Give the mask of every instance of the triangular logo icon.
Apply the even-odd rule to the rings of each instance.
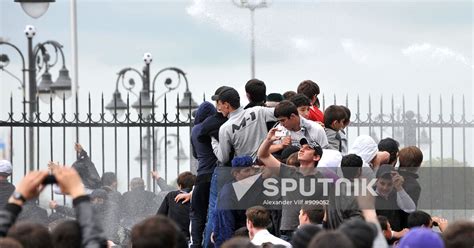
[[[240,201],[241,199],[251,187],[257,180],[260,176],[263,173],[259,173],[255,175],[254,175],[239,181],[232,183],[232,185],[234,189],[234,191],[237,197],[237,200]]]

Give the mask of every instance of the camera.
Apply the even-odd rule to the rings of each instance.
[[[54,175],[49,175],[47,176],[46,176],[42,183],[44,185],[52,184],[56,184],[57,182],[57,181]]]
[[[288,131],[286,130],[282,130],[280,131],[276,131],[275,134],[276,137],[281,138],[288,136]]]

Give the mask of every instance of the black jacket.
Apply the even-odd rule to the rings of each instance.
[[[71,166],[78,172],[85,187],[91,189],[96,189],[101,187],[101,179],[94,164],[91,160],[86,151],[83,150],[78,154],[76,162]]]
[[[0,209],[4,207],[7,203],[10,196],[11,196],[15,189],[15,186],[11,183],[6,180],[0,180]]]
[[[121,205],[122,217],[125,222],[121,224],[127,227],[131,227],[140,221],[146,218],[155,214],[158,208],[156,201],[156,196],[153,192],[147,191],[143,189],[134,189],[124,193],[123,196]]]
[[[182,202],[176,202],[175,199],[176,196],[181,193],[189,193],[191,189],[187,189],[183,190],[178,190],[169,192],[166,196],[157,213],[157,214],[161,214],[168,217],[176,222],[181,231],[185,237],[189,238],[190,234],[189,233],[189,227],[190,219],[189,215],[190,211],[190,203],[189,201],[183,204]]]
[[[418,208],[418,201],[420,197],[421,191],[421,187],[418,181],[418,174],[411,172],[407,171],[399,170],[399,174],[404,177],[404,182],[402,186],[403,188],[407,193],[413,201]],[[409,213],[407,213],[402,210],[400,210],[400,224],[402,228],[406,228],[408,226],[407,224]]]
[[[209,117],[202,122],[202,129],[197,138],[198,138],[199,142],[205,143],[210,142],[211,142],[211,137],[213,137],[219,140],[219,129],[221,125],[227,121],[227,118],[222,115],[223,114],[218,112],[212,116]]]

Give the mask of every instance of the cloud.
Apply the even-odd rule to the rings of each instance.
[[[409,46],[405,48],[401,49],[402,54],[414,60],[420,61],[424,60],[428,60],[440,63],[451,61],[455,61],[468,66],[474,69],[474,65],[471,64],[470,60],[463,55],[449,48],[436,46],[426,42],[424,43],[416,43]]]
[[[307,52],[312,53],[316,50],[314,45],[314,41],[301,37],[294,37],[290,39],[293,46],[296,50],[300,52],[307,53]]]
[[[361,64],[367,64],[368,62],[368,53],[363,47],[358,44],[357,44],[351,39],[345,39],[341,40],[341,45],[345,52],[349,54],[354,61]]]

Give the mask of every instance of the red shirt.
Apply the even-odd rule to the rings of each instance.
[[[312,106],[309,111],[308,118],[309,120],[316,121],[324,123],[324,116],[323,112],[316,107],[317,106]]]

